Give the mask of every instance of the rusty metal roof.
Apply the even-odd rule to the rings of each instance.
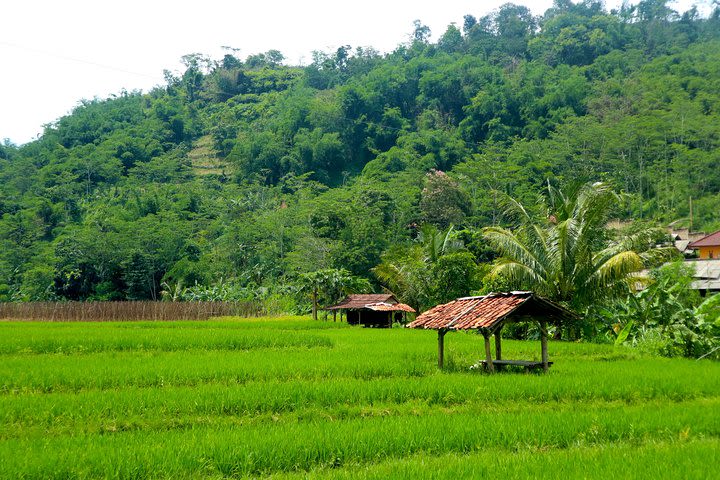
[[[688,248],[694,248],[716,246],[720,246],[720,231],[716,231],[718,232],[713,233],[693,242],[688,245]]]
[[[395,304],[383,303],[365,304],[365,308],[376,311],[402,311],[412,313],[416,312],[413,308],[406,304],[402,303]]]
[[[391,294],[352,294],[337,304],[332,306],[326,307],[327,310],[344,309],[361,309],[366,308],[367,305],[372,304],[386,303],[387,304],[396,304],[400,302]]]
[[[465,330],[484,328],[491,328],[514,314],[525,316],[550,316],[566,318],[575,318],[574,314],[560,306],[538,296],[531,292],[517,292],[493,293],[483,296],[461,298],[451,302],[437,306],[423,313],[414,321],[408,324],[408,328]]]

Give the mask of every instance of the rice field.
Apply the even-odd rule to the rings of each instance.
[[[492,376],[467,368],[483,356],[482,336],[460,333],[446,335],[446,370],[437,371],[435,332],[364,329],[335,323],[288,317],[249,319],[234,318],[192,322],[43,323],[0,322],[0,478],[442,478],[716,478],[720,461],[720,363],[647,357],[632,350],[605,345],[550,342],[550,357],[555,363],[548,375],[504,372]],[[539,342],[503,341],[506,358],[538,359]]]

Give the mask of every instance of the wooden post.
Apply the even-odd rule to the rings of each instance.
[[[388,313],[388,328],[392,328],[392,322],[393,324],[392,317],[393,313],[394,312],[390,311]]]
[[[333,310],[333,322],[336,322],[337,310]]]
[[[312,295],[312,312],[313,320],[317,321],[317,300],[318,294],[317,289],[314,289]]]
[[[544,372],[548,372],[549,368],[548,359],[548,342],[547,325],[544,319],[540,321],[541,337],[541,349],[543,368]]]
[[[486,367],[487,365],[488,372],[493,373],[495,371],[491,353],[490,340],[490,332],[483,332],[485,343]]]
[[[495,340],[495,344],[496,360],[501,360],[502,358],[501,336],[501,333],[502,327],[501,327],[496,330],[494,334]]]
[[[444,337],[447,331],[448,330],[442,329],[438,329],[438,368],[443,370],[444,358]]]

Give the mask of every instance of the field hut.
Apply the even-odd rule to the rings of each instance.
[[[349,324],[354,325],[362,325],[365,327],[388,328],[392,326],[393,321],[404,322],[408,313],[415,313],[415,310],[411,307],[398,301],[392,294],[354,294],[347,297],[337,304],[332,306],[326,307],[326,310],[334,311],[340,311],[341,315],[344,313]]]
[[[560,306],[531,292],[514,291],[506,293],[491,293],[485,296],[467,297],[437,306],[423,313],[406,326],[410,328],[433,329],[438,331],[438,367],[443,368],[444,352],[444,336],[448,331],[475,330],[482,334],[485,340],[485,359],[483,363],[488,371],[492,372],[497,368],[509,365],[522,366],[529,370],[542,367],[546,373],[552,363],[548,360],[547,341],[547,324],[576,320],[576,315]],[[502,358],[501,335],[502,328],[509,322],[535,322],[539,323],[541,335],[541,362],[522,360],[506,360]],[[495,360],[491,356],[490,338],[495,335]]]

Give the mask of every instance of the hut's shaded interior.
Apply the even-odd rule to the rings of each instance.
[[[341,317],[344,313],[349,324],[354,325],[360,325],[370,328],[391,328],[394,322],[403,323],[406,318],[407,313],[415,313],[415,310],[405,304],[400,303],[392,294],[358,294],[356,295],[350,295],[337,304],[326,308],[331,311],[340,311]]]

